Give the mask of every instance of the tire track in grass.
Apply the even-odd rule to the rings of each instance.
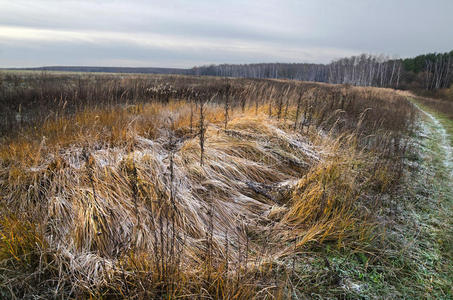
[[[416,102],[412,102],[414,106],[432,122],[434,128],[438,133],[441,139],[441,144],[438,146],[443,150],[444,158],[443,162],[445,167],[449,174],[449,178],[452,179],[453,177],[453,162],[452,160],[453,152],[452,148],[450,144],[450,139],[453,137],[450,137],[445,128],[442,124],[434,115],[423,109]]]
[[[430,281],[425,285],[430,288],[425,292],[424,297],[429,298],[453,299],[453,265],[451,264],[453,257],[453,160],[452,137],[446,128],[451,120],[442,118],[442,113],[431,109],[419,103],[414,99],[409,99],[425,118],[420,121],[421,145],[426,151],[421,162],[421,168],[425,169],[424,173],[429,175],[418,182],[430,189],[421,207],[412,211],[418,220],[418,225],[421,229],[421,235],[417,246],[414,250],[415,257],[421,254],[419,262],[423,266],[419,271],[423,270],[424,265],[430,272]],[[415,271],[418,275],[423,279],[423,272]]]

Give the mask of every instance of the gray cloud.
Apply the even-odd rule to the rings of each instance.
[[[0,0],[0,67],[55,65],[167,66],[182,67],[212,63],[283,62],[326,62],[339,57],[362,53],[383,53],[405,57],[427,52],[452,50],[453,42],[451,31],[453,20],[449,15],[453,10],[453,1],[449,0],[332,0],[263,0],[259,1],[219,0],[215,1],[201,0],[153,1],[136,0],[125,1],[107,0],[59,1],[55,0],[11,1]]]

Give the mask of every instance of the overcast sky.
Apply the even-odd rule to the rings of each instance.
[[[406,57],[429,52],[444,52],[453,50],[453,0],[268,0],[250,1],[228,0],[181,0],[177,1],[113,0],[84,0],[78,1],[52,0],[14,1],[0,0],[0,67],[14,67],[56,65],[187,67],[216,63],[303,62],[326,63],[338,58],[363,53],[384,53],[391,56]]]

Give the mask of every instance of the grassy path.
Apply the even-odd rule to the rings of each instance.
[[[418,230],[417,237],[413,240],[412,248],[407,253],[414,262],[414,272],[413,276],[419,286],[417,296],[421,296],[420,292],[424,289],[423,296],[428,299],[453,299],[453,182],[453,153],[452,149],[453,141],[453,121],[440,113],[429,108],[416,101],[411,101],[423,114],[420,124],[420,129],[418,138],[420,150],[419,171],[410,177],[413,198],[408,201],[408,218]]]
[[[440,137],[439,144],[442,153],[438,153],[444,156],[444,163],[446,170],[450,170],[450,177],[452,177],[451,171],[453,171],[453,147],[453,120],[444,115],[440,112],[434,110],[417,102],[413,101],[414,105],[425,115],[430,123],[432,123],[433,130],[436,131],[438,136]]]

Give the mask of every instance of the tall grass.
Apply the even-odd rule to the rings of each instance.
[[[287,298],[291,292],[291,266],[285,260],[303,249],[329,240],[341,247],[358,245],[360,241],[372,238],[373,216],[366,208],[371,206],[368,195],[389,190],[398,179],[407,147],[406,137],[411,133],[414,110],[405,98],[387,90],[284,81],[203,78],[176,76],[78,76],[43,74],[39,76],[19,75],[4,79],[1,102],[8,116],[2,126],[4,133],[0,147],[1,235],[2,295],[13,298],[31,296],[158,298]]]

